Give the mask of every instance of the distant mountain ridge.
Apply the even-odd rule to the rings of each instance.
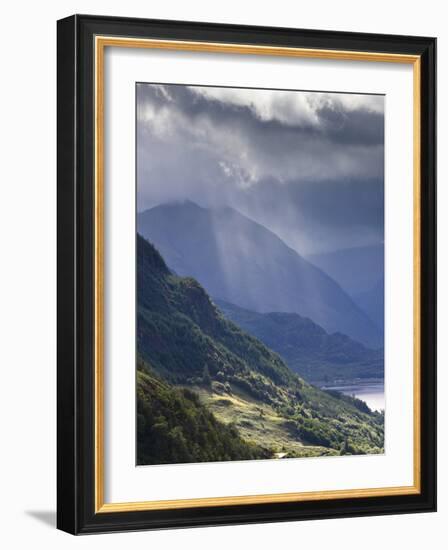
[[[309,319],[294,313],[262,313],[252,312],[215,298],[216,304],[226,317],[248,333],[253,335],[282,357],[291,369],[310,382],[316,383],[340,381],[349,381],[359,378],[371,379],[375,378],[382,379],[384,375],[384,365],[383,350],[372,350],[340,333],[329,334],[322,328]]]
[[[137,225],[139,233],[156,245],[172,270],[180,276],[192,276],[202,284],[209,294],[252,311],[261,312],[279,311],[293,313],[310,318],[329,332],[341,332],[371,347],[381,347],[381,334],[375,325],[334,280],[290,248],[275,234],[231,208],[207,209],[187,201],[183,203],[163,204],[138,214]]]

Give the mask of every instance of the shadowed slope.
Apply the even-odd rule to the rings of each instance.
[[[284,359],[290,368],[311,382],[323,382],[327,383],[332,381],[351,380],[358,378],[377,378],[382,379],[384,375],[383,350],[370,350],[363,345],[340,333],[329,334],[323,329],[308,318],[304,318],[294,313],[266,313],[262,314],[243,309],[221,300],[214,300],[225,316],[240,327],[260,340]]]

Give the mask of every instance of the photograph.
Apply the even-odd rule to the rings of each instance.
[[[58,529],[75,534],[242,524],[435,511],[436,504],[436,346],[435,109],[436,41],[433,37],[123,17],[73,15],[59,20],[57,49],[58,311],[57,457]]]
[[[1,246],[2,388],[1,546],[6,549],[93,550],[289,550],[289,546],[317,550],[440,549],[447,537],[448,513],[447,437],[439,434],[448,426],[448,348],[443,345],[448,322],[448,250],[442,239],[448,232],[448,111],[442,98],[448,95],[448,30],[443,2],[362,4],[355,0],[322,3],[171,0],[164,2],[73,1],[38,3],[25,0],[3,5],[1,123],[3,132]]]
[[[334,90],[288,90],[139,82],[135,83],[136,182],[136,458],[137,466],[230,461],[337,457],[384,454],[387,435],[385,428],[384,297],[384,205],[385,95],[341,92]]]

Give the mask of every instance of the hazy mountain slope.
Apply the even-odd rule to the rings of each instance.
[[[381,277],[373,286],[372,288],[358,294],[354,295],[354,301],[361,307],[380,329],[383,334],[384,330],[384,277]]]
[[[383,350],[372,350],[340,333],[329,334],[323,329],[308,318],[304,318],[294,313],[266,313],[262,314],[250,311],[220,300],[214,300],[225,316],[247,332],[260,340],[270,348],[280,354],[290,368],[310,382],[326,382],[338,380],[352,380],[356,378],[384,378]]]
[[[334,396],[309,385],[290,370],[279,356],[255,338],[245,333],[221,314],[202,287],[193,278],[181,278],[171,272],[156,249],[139,235],[137,241],[137,291],[138,295],[137,340],[138,352],[157,374],[178,387],[187,387],[198,395],[202,404],[221,422],[233,424],[242,438],[269,452],[273,457],[275,452],[287,452],[289,456],[307,456],[346,453],[382,453],[384,433],[384,417],[378,413],[372,413],[362,401],[340,395]],[[138,441],[145,446],[145,435]]]
[[[384,275],[384,244],[375,245],[338,250],[327,253],[312,255],[308,255],[307,259],[315,265],[320,268],[336,281],[350,296],[354,296],[372,289]]]
[[[209,294],[253,311],[264,312],[275,311],[294,312],[312,319],[330,332],[340,331],[368,345],[375,346],[381,344],[381,336],[377,328],[344,291],[327,275],[304,259],[270,231],[230,208],[212,210],[202,208],[190,202],[157,206],[138,215],[138,231],[158,247],[170,267],[179,275],[192,276],[202,284]]]
[[[338,282],[341,286],[352,298],[359,308],[365,312],[379,330],[382,342],[384,333],[384,244],[346,249],[324,254],[307,256],[309,260],[322,269]]]

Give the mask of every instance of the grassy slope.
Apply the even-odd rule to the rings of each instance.
[[[161,257],[151,245],[139,237],[138,242],[138,349],[144,360],[150,362],[153,369],[171,383],[195,390],[204,404],[224,423],[233,422],[245,439],[264,444],[272,453],[286,451],[289,456],[313,456],[317,454],[354,453],[380,453],[383,445],[383,416],[369,411],[361,402],[347,397],[334,397],[308,384],[291,372],[282,360],[259,341],[245,333],[222,315],[199,284],[194,279],[177,277],[168,270]]]
[[[270,452],[261,447],[243,440],[234,426],[220,422],[201,402],[194,392],[188,389],[174,388],[153,374],[148,366],[140,363],[137,373],[137,405],[138,425],[137,440],[137,464],[153,464],[233,460],[257,459],[271,457]]]
[[[243,439],[256,445],[268,449],[272,458],[276,457],[279,453],[287,453],[287,457],[302,457],[332,455],[340,455],[339,450],[333,449],[318,445],[312,445],[302,441],[298,435],[294,422],[284,416],[269,405],[252,399],[247,395],[237,389],[226,391],[213,382],[212,390],[199,386],[193,388],[201,400],[220,422],[235,426]]]

